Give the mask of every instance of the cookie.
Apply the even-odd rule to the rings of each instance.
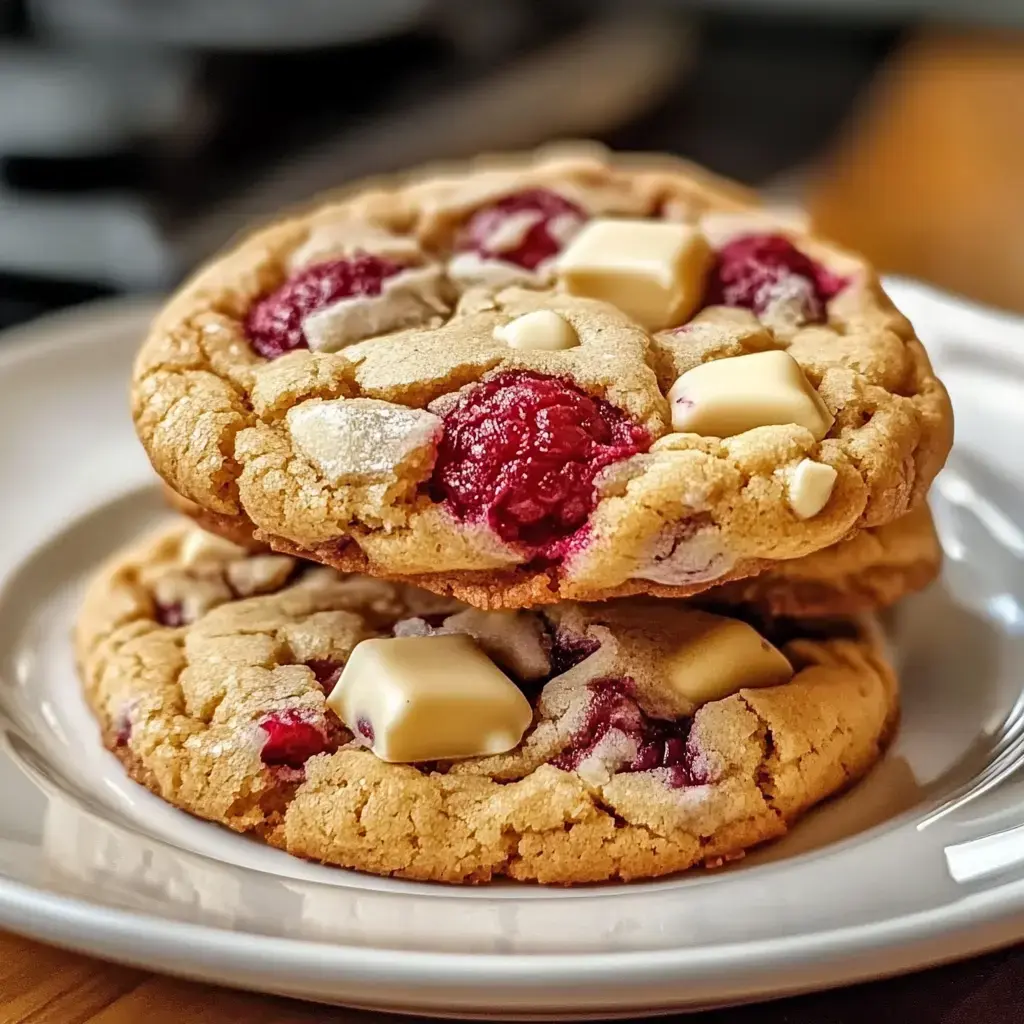
[[[529,612],[482,612],[428,592],[245,550],[185,524],[172,525],[116,557],[89,587],[75,637],[84,689],[107,744],[135,780],[184,810],[311,860],[384,875],[449,882],[484,882],[499,876],[557,884],[648,878],[737,857],[748,847],[782,835],[804,811],[863,775],[880,755],[897,719],[897,683],[870,621],[849,619],[808,627],[777,621],[758,634],[749,624],[696,611],[682,602],[635,599],[595,605],[564,603]]]
[[[810,618],[860,614],[889,607],[905,596],[925,588],[938,576],[942,561],[942,549],[927,504],[888,524],[863,530],[837,544],[801,558],[772,563],[771,567],[758,575],[709,588],[694,599],[704,606],[729,608],[742,607],[770,616]],[[205,528],[251,549],[260,548],[249,525],[229,517],[218,517],[165,487],[167,503]]]
[[[903,597],[927,587],[938,575],[942,562],[942,550],[930,511],[924,505],[889,524],[860,531],[845,541],[804,557],[777,563],[760,575],[714,587],[697,597],[699,601],[713,606],[753,608],[766,615],[805,618],[854,615],[891,606]]]
[[[589,151],[473,165],[370,187],[260,231],[200,271],[159,314],[135,364],[132,402],[137,430],[155,468],[172,488],[224,523],[249,528],[277,550],[383,578],[402,578],[488,609],[639,594],[682,597],[833,545],[855,531],[893,521],[920,505],[952,442],[949,401],[910,325],[892,305],[866,262],[761,211],[746,193],[680,162],[619,158]]]

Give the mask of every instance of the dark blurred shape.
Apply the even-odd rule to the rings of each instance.
[[[0,178],[11,191],[75,194],[114,189],[136,189],[146,187],[153,178],[153,167],[143,154],[131,149],[93,155],[56,158],[25,156],[11,156],[0,158]]]
[[[0,276],[0,324],[80,289],[163,290],[236,233],[283,208],[361,177],[485,151],[527,149],[558,137],[594,137],[625,149],[667,149],[758,186],[802,165],[824,147],[898,34],[888,19],[838,23],[822,17],[718,12],[717,5],[614,0],[596,5],[585,0],[336,0],[138,0],[0,0]],[[41,284],[26,300],[25,280]]]
[[[429,0],[285,0],[121,0],[26,0],[33,21],[48,34],[60,39],[83,43],[174,46],[203,49],[257,50],[316,47],[360,42],[403,30],[423,19]]]
[[[611,142],[623,148],[662,148],[682,154],[725,175],[758,186],[817,157],[897,41],[901,28],[867,18],[852,21],[765,13],[763,3],[748,15],[709,13],[704,19],[694,66],[683,87],[675,90],[657,110],[611,135]]]
[[[109,296],[115,293],[111,289],[96,285],[76,283],[28,276],[0,273],[0,327],[9,326],[35,318],[53,310]]]
[[[530,148],[555,136],[603,135],[642,114],[686,77],[691,46],[688,19],[638,5],[622,16],[580,0],[384,0],[380,3],[258,0],[32,0],[5,8],[8,37],[0,40],[0,255],[0,308],[6,321],[39,308],[40,295],[74,295],[77,289],[162,290],[245,227],[287,206],[362,176],[486,150]],[[23,297],[24,281],[41,282],[30,300]]]

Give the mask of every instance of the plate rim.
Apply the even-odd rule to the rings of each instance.
[[[995,934],[998,926],[1016,918],[1024,926],[1024,880],[968,896],[950,906],[911,913],[879,924],[863,924],[805,935],[686,949],[575,954],[483,954],[368,948],[334,942],[258,935],[105,906],[0,877],[0,913],[3,925],[25,935],[86,952],[97,938],[124,945],[124,960],[150,967],[163,944],[190,951],[197,966],[208,956],[217,957],[200,968],[170,972],[217,981],[225,968],[236,978],[263,961],[294,978],[340,983],[381,981],[386,983],[459,987],[466,996],[495,986],[527,982],[537,997],[563,986],[570,975],[573,986],[592,985],[605,996],[612,986],[624,995],[632,988],[668,983],[677,990],[686,985],[689,996],[726,976],[732,981],[729,998],[744,999],[791,994],[893,976],[995,950],[1019,940],[1019,931]],[[832,969],[826,981],[765,987],[762,976],[826,964]],[[1002,912],[986,915],[976,903],[999,904]],[[649,1006],[666,1009],[687,1004],[670,999]],[[935,918],[942,918],[942,931],[932,930]],[[983,937],[977,926],[986,925],[993,933]],[[758,951],[756,965],[749,958],[752,948]],[[364,1004],[377,1007],[391,1005],[386,1002]],[[61,935],[46,925],[64,929]],[[875,960],[886,957],[885,967]],[[629,978],[611,977],[626,972]]]

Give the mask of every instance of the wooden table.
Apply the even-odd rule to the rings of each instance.
[[[0,934],[0,1024],[217,1024],[311,1024],[324,1021],[352,1022],[382,1019],[375,1015],[313,1006],[174,980],[60,951],[10,935]]]
[[[0,1024],[237,1024],[413,1024],[415,1018],[318,1006],[159,977],[150,973],[105,963],[0,933]],[[865,1024],[1020,1024],[1024,1016],[1024,951],[1009,950],[916,975],[771,1003],[699,1014],[655,1018],[650,1021],[680,1024]]]

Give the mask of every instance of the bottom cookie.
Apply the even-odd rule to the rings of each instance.
[[[633,599],[597,605],[561,604],[530,612],[482,612],[410,587],[338,573],[281,556],[247,551],[179,522],[134,546],[107,565],[89,588],[76,633],[76,648],[85,690],[106,742],[133,778],[175,806],[311,860],[384,875],[449,882],[484,882],[500,876],[558,884],[649,878],[738,857],[749,847],[782,835],[805,810],[861,777],[879,757],[897,720],[897,682],[870,620],[838,620],[809,627],[776,619],[754,637],[750,626],[700,613],[680,602]],[[372,751],[410,749],[383,704],[347,728],[333,710],[358,682],[353,651],[366,640],[425,637],[418,650],[441,649],[434,638],[466,634],[458,643],[515,682],[527,699],[522,739],[506,752],[430,763],[388,763]],[[379,685],[395,685],[399,670],[385,667]],[[394,651],[395,639],[373,650]],[[429,747],[435,735],[413,737]]]

